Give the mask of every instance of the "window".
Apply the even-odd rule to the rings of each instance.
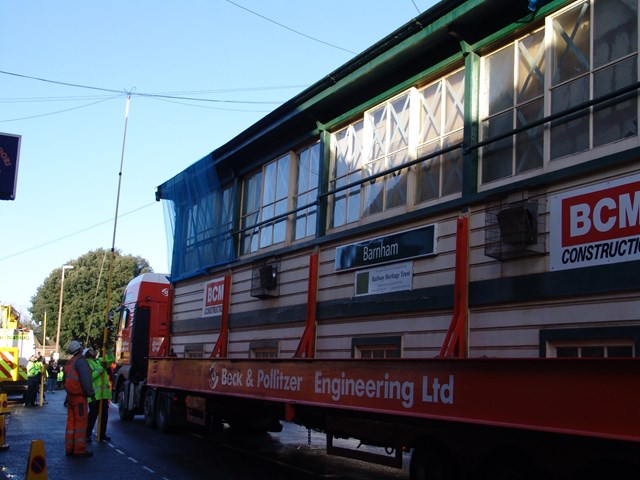
[[[204,358],[204,344],[192,344],[190,345],[185,345],[184,352],[184,358]]]
[[[290,155],[288,154],[267,165],[264,170],[262,192],[262,199],[260,221],[266,221],[288,212],[288,202],[290,171]],[[272,223],[268,223],[260,228],[260,248],[264,248],[275,244],[284,242],[286,233],[286,218],[280,218]]]
[[[258,245],[259,228],[246,230],[259,222],[260,206],[260,191],[262,187],[262,172],[261,171],[252,175],[244,181],[242,202],[241,229],[240,240],[241,238],[241,254],[245,254],[254,252],[258,250]]]
[[[184,249],[182,253],[182,268],[188,271],[201,269],[203,264],[214,265],[234,256],[232,232],[233,197],[233,188],[225,188],[197,198],[194,204],[188,206],[184,210],[182,230],[184,230]]]
[[[317,220],[317,205],[321,144],[318,142],[294,152],[290,152],[268,163],[259,171],[244,178],[241,213],[240,254],[250,254],[266,248],[315,235]]]
[[[553,19],[552,59],[553,65],[551,93],[553,113],[557,112],[637,82],[637,0],[597,0],[591,8],[589,2],[580,3]],[[599,146],[637,134],[637,101],[635,97],[609,106],[594,108],[591,116],[586,114],[571,119],[552,123],[551,158],[556,159],[562,156]]]
[[[640,348],[640,327],[594,327],[592,328],[577,328],[544,330],[540,331],[540,353],[541,357],[576,358],[639,357]]]
[[[371,359],[378,358],[401,358],[401,337],[359,337],[352,339],[352,354],[353,358]]]
[[[249,348],[250,358],[278,358],[279,352],[279,345],[277,341],[265,340],[260,341],[255,341],[250,343]]]
[[[559,114],[637,82],[637,0],[595,0],[578,2],[558,14],[547,18],[545,28],[534,32],[483,58],[482,80],[481,135],[482,140],[494,138],[553,114]],[[550,167],[553,161],[630,138],[637,139],[637,99],[633,93],[554,120],[546,133],[542,125],[492,143],[482,149],[481,183],[486,183],[509,178],[537,169]],[[575,161],[589,160],[588,155]]]
[[[362,161],[363,121],[359,121],[340,130],[332,136],[333,154],[333,168],[331,186],[331,190],[337,190],[358,181],[362,178]],[[360,185],[337,192],[333,198],[333,211],[331,227],[334,228],[358,221],[360,217]]]
[[[543,118],[544,114],[544,30],[540,30],[485,58],[484,64],[487,83],[486,87],[487,114],[482,123],[483,138],[492,138]],[[484,148],[482,152],[482,181],[485,183],[519,174],[542,166],[543,158],[542,139],[543,130],[541,126],[529,130],[515,137],[510,136]]]
[[[409,157],[410,111],[412,92],[411,90],[365,113],[365,133],[363,174],[365,178],[377,174],[406,163]],[[406,204],[407,180],[407,171],[403,170],[363,184],[363,195],[364,199],[363,216],[371,215]]]
[[[464,71],[460,70],[426,87],[419,92],[420,108],[420,127],[418,135],[418,145],[417,154],[418,158],[462,142],[463,138],[464,116]],[[460,151],[454,151],[428,159],[419,165],[416,182],[416,202],[420,203],[456,193],[460,193],[462,188],[462,155]]]
[[[457,70],[420,89],[412,88],[378,105],[364,113],[363,119],[353,123],[332,134],[332,166],[330,190],[339,190],[334,195],[330,228],[335,228],[398,208],[409,210],[416,204],[439,199],[447,195],[460,194],[462,189],[462,154],[459,149],[427,159],[414,170],[407,168],[384,174],[407,163],[462,142],[464,123],[464,95],[465,75],[464,70]],[[346,187],[374,175],[381,175],[375,179],[348,188]]]
[[[257,172],[244,181],[241,230],[241,255],[255,252],[262,248],[284,242],[286,233],[286,217],[276,218],[288,211],[288,201],[290,170],[290,156],[288,154],[266,165],[261,172]],[[257,224],[261,225],[251,229],[247,228]],[[267,221],[275,218],[273,222]]]
[[[320,142],[298,151],[296,155],[297,167],[297,177],[294,200],[294,209],[296,210],[307,205],[312,205],[307,208],[296,212],[294,223],[294,240],[297,240],[315,235],[316,231],[317,217],[317,208],[315,204],[318,194],[319,169],[320,161]]]
[[[630,343],[624,344],[602,344],[595,343],[591,344],[561,345],[552,347],[555,351],[555,356],[559,358],[569,358],[567,357],[584,358],[633,357],[633,347]]]

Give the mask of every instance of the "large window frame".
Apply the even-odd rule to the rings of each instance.
[[[294,151],[289,151],[265,164],[260,170],[252,172],[244,178],[242,185],[242,198],[240,219],[239,246],[240,255],[248,255],[314,236],[317,229],[317,203],[321,154],[321,145],[319,141]]]
[[[617,0],[578,1],[546,18],[544,26],[481,57],[480,137],[483,142],[550,117],[553,121],[538,125],[484,146],[481,150],[479,185],[480,190],[577,164],[640,145],[637,125],[638,113],[637,93],[587,108],[579,108],[613,91],[634,85],[638,80],[638,2]],[[561,115],[571,109],[580,109],[567,116]]]
[[[360,118],[331,133],[331,152],[330,191],[335,191],[330,205],[329,230],[371,221],[397,214],[398,210],[408,211],[462,195],[462,148],[438,155],[440,151],[462,142],[465,113],[465,68],[459,68],[422,87],[412,87],[370,108]],[[401,166],[411,163],[405,170]]]
[[[203,263],[215,264],[234,257],[233,232],[233,203],[234,189],[232,185],[213,191],[196,199],[193,204],[181,207],[185,210],[181,216],[183,222],[180,227],[184,232],[184,250],[182,254],[182,271],[190,271],[199,269]]]
[[[553,358],[560,357],[587,357],[591,358],[598,357],[618,357],[625,356],[640,357],[640,326],[615,326],[613,327],[599,327],[546,329],[540,330],[540,357],[549,357]]]

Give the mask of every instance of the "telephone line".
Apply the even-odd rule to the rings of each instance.
[[[24,254],[50,245],[57,242],[85,232],[103,225],[112,222],[113,218],[100,222],[80,230],[76,231],[46,242],[6,256],[0,258],[0,262],[12,258],[19,256]],[[146,205],[134,209],[120,215],[118,216],[121,218],[156,204],[158,203],[154,201]]]
[[[54,84],[60,85],[106,92],[111,93],[115,93],[119,95],[129,95],[141,97],[156,98],[163,98],[177,100],[184,100],[200,102],[228,103],[239,104],[279,104],[283,102],[279,101],[255,101],[233,100],[207,99],[160,94],[146,93],[123,90],[110,89],[101,87],[97,87],[79,84],[48,79],[5,71],[0,70],[0,74],[22,78]]]

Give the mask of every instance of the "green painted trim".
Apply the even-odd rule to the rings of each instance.
[[[430,79],[435,80],[437,79],[436,73],[441,74],[445,71],[452,71],[462,67],[463,54],[459,53],[440,62],[424,70],[404,81],[368,99],[362,103],[334,118],[326,122],[325,126],[327,130],[332,131],[340,128],[349,122],[358,119],[363,116],[366,111],[378,105],[412,87],[426,85]]]
[[[567,270],[476,282],[472,283],[469,288],[469,307],[478,307],[504,303],[542,301],[572,297],[640,291],[640,277],[638,273],[640,266],[640,261],[630,262]]]
[[[320,169],[318,177],[318,193],[320,200],[318,204],[317,213],[316,236],[321,237],[326,235],[329,214],[328,201],[328,197],[322,195],[328,191],[329,187],[331,147],[331,135],[328,131],[324,130],[320,134],[321,146],[321,150]]]
[[[229,316],[229,329],[237,328],[258,327],[268,325],[284,325],[300,323],[301,324],[305,322],[306,312],[306,305],[296,305],[288,307],[283,307],[267,309],[260,309],[255,311],[231,314]]]
[[[171,333],[174,334],[198,332],[208,332],[220,330],[221,320],[219,317],[211,318],[207,317],[194,319],[184,320],[176,322],[175,321],[171,323]]]
[[[465,60],[465,93],[464,132],[463,141],[464,145],[473,145],[477,143],[479,136],[479,113],[480,103],[479,99],[480,81],[480,57],[474,53],[470,53]],[[468,195],[477,193],[478,177],[478,164],[479,152],[475,149],[471,152],[463,152],[463,176],[462,193],[463,197]]]
[[[453,305],[453,285],[447,285],[423,289],[377,295],[373,295],[322,302],[317,305],[317,321],[329,321],[344,318],[350,318],[372,316],[393,315],[443,310],[451,310]]]

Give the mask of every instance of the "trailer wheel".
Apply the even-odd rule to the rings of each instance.
[[[156,421],[155,414],[156,416],[155,408],[156,398],[155,391],[148,389],[145,396],[144,403],[144,422],[146,426],[151,427],[156,427]]]
[[[160,393],[156,394],[155,417],[155,421],[158,429],[161,433],[165,433],[169,431],[171,424],[171,401],[168,395]]]
[[[411,456],[410,465],[410,480],[450,480],[454,478],[454,469],[451,457],[445,448],[436,443],[430,442],[426,442],[415,447]]]
[[[131,421],[134,417],[133,412],[127,409],[126,406],[125,392],[123,388],[121,388],[118,393],[118,408],[119,416],[122,421]]]

